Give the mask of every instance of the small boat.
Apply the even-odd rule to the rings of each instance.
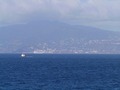
[[[25,54],[21,54],[21,57],[25,57],[26,55]]]

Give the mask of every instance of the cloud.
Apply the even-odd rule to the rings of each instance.
[[[116,20],[120,19],[120,0],[0,0],[0,21],[1,23],[10,22],[14,22],[23,20],[31,16],[33,16],[37,14],[38,18],[40,16],[47,18],[45,17],[59,19],[64,20],[83,21],[81,20],[87,21],[94,20],[92,21],[99,20],[97,21],[106,20]]]

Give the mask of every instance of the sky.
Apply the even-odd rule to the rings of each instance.
[[[69,23],[70,24],[84,25],[89,26],[101,28],[107,30],[120,31],[120,0],[0,0],[0,26],[9,24],[24,23],[34,20],[44,20],[44,19],[48,20],[52,20]]]

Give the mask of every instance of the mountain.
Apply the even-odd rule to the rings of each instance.
[[[85,26],[80,25],[80,26],[75,25],[71,25],[59,22],[49,21],[40,21],[38,22],[31,22],[26,24],[22,24],[10,25],[5,27],[1,27],[0,30],[0,44],[2,45],[1,47],[3,50],[3,46],[9,48],[11,50],[10,48],[14,48],[15,50],[13,51],[15,51],[24,47],[33,46],[37,44],[43,43],[58,42],[72,39],[72,40],[77,41],[74,43],[77,43],[78,40],[107,40],[116,39],[120,38],[120,34],[119,32],[115,32],[111,31],[103,30],[96,28]],[[22,52],[23,48],[21,51]],[[18,44],[19,42],[19,46]],[[70,42],[69,44],[71,44]],[[18,49],[15,49],[16,48]]]
[[[75,26],[62,23],[56,22],[40,21],[42,22],[34,22],[26,24],[21,24],[8,26],[0,28],[0,41],[6,41],[4,40],[10,41],[15,40],[22,41],[26,41],[26,40],[31,42],[32,41],[49,41],[49,40],[51,41],[68,39],[68,38],[85,39],[101,39],[114,38],[119,35],[118,34],[114,32],[110,31],[107,31],[96,28],[84,26]]]

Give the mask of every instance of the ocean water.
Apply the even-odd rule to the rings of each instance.
[[[37,55],[31,54],[25,55],[27,56],[23,58],[18,54],[0,54],[0,90],[120,90],[120,55]]]

